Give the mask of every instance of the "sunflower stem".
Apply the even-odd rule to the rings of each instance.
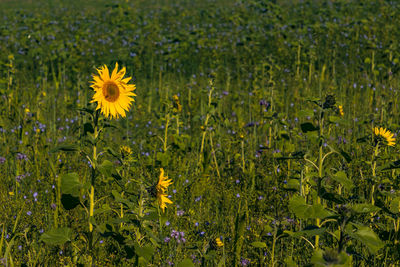
[[[167,152],[167,144],[168,130],[170,118],[170,114],[168,113],[167,112],[166,118],[166,122],[164,135],[163,150],[165,152]]]
[[[373,155],[372,160],[372,175],[374,180],[373,183],[371,191],[371,203],[373,206],[375,202],[374,197],[375,186],[376,170],[376,157],[378,156],[379,150],[379,141],[376,145]]]
[[[91,184],[89,196],[90,205],[89,208],[89,232],[91,233],[93,230],[93,226],[91,222],[92,217],[93,217],[95,201],[94,197],[95,191],[94,187],[95,183],[95,177],[96,173],[95,172],[97,161],[97,147],[96,145],[99,132],[98,127],[98,123],[99,109],[95,114],[93,119],[94,125],[94,137],[93,152],[91,164],[92,173],[91,174]]]

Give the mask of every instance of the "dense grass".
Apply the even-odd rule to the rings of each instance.
[[[74,265],[209,266],[295,266],[336,264],[346,266],[398,266],[399,262],[399,145],[388,146],[384,137],[374,134],[373,127],[385,127],[397,136],[399,129],[398,87],[399,83],[399,6],[393,1],[287,1],[276,4],[271,1],[81,1],[78,9],[76,1],[0,1],[0,176],[2,180],[0,188],[0,258],[4,265]],[[127,117],[116,120],[100,119],[99,126],[105,128],[97,139],[93,135],[96,123],[95,104],[89,103],[94,93],[89,86],[96,69],[106,63],[111,70],[116,62],[125,67],[137,87],[135,101]],[[159,177],[161,167],[173,182],[167,191],[172,202],[163,213],[158,206],[153,192]],[[95,187],[95,215],[89,220],[90,185]],[[99,153],[95,169],[88,161],[93,160],[93,146]],[[125,145],[133,151],[131,155],[120,149]],[[216,237],[221,237],[224,246],[217,246]],[[89,231],[89,222],[94,225],[94,232]]]

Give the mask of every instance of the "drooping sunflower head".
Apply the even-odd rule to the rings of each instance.
[[[157,187],[157,191],[162,191],[163,193],[167,190],[168,186],[172,184],[172,180],[170,178],[169,180],[167,176],[164,176],[164,172],[163,168],[160,168],[160,174],[158,183],[156,189]]]
[[[379,137],[384,139],[386,142],[388,146],[395,146],[395,142],[396,140],[393,133],[392,133],[388,130],[385,129],[387,128],[381,128],[383,127],[377,128],[379,127],[374,127],[373,131],[374,131],[375,136],[379,138]]]
[[[172,204],[173,202],[168,198],[166,193],[165,193],[169,185],[172,184],[172,180],[170,178],[169,180],[167,176],[164,176],[164,172],[163,168],[160,168],[160,174],[158,183],[156,186],[157,198],[159,205],[163,212],[164,212],[165,208],[166,208],[166,204]]]
[[[167,197],[167,194],[163,193],[157,192],[157,198],[159,205],[163,212],[166,210],[164,209],[168,206],[165,204],[170,204],[174,203]]]
[[[133,92],[136,88],[134,84],[127,84],[131,79],[131,77],[124,78],[126,71],[125,67],[118,71],[118,64],[117,62],[111,76],[106,65],[98,69],[98,75],[93,75],[93,79],[91,87],[96,91],[90,103],[97,102],[97,106],[96,110],[100,109],[104,116],[109,117],[117,118],[120,116],[125,117],[126,113],[129,109],[132,101],[134,101],[133,96],[136,96]]]

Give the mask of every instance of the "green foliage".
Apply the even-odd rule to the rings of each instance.
[[[64,194],[68,194],[77,197],[79,196],[80,189],[82,188],[82,185],[79,179],[79,175],[77,173],[73,172],[74,173],[63,174],[61,177],[61,193]]]
[[[322,205],[317,203],[310,205],[306,204],[306,203],[303,197],[295,195],[290,199],[289,204],[289,208],[291,212],[292,212],[298,217],[302,219],[312,219],[321,218],[321,219],[332,215],[332,213],[325,209]]]
[[[41,235],[40,240],[41,241],[45,242],[46,244],[55,245],[61,245],[69,241],[71,241],[72,230],[71,229],[66,227],[61,227],[63,228],[57,228],[47,231]]]
[[[192,1],[124,1],[33,1],[0,1],[0,204],[0,266],[52,266],[55,262],[67,266],[280,266],[370,266],[399,265],[400,223],[399,98],[399,4],[395,1],[271,1],[261,0],[237,1],[218,0]],[[113,66],[117,62],[126,68],[126,74],[136,86],[134,101],[125,118],[105,119],[92,99],[92,74],[102,65]],[[156,197],[161,167],[172,182],[165,194],[172,201],[163,212]],[[388,147],[384,137],[374,134],[373,127],[388,128],[394,135],[397,145]],[[217,245],[217,236],[224,245]]]
[[[371,253],[377,253],[380,248],[384,247],[384,243],[371,228],[367,226],[363,226],[352,224],[353,225],[348,225],[348,227],[346,227],[346,233],[353,238],[361,242],[365,245],[367,246]]]

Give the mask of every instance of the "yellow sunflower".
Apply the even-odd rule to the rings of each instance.
[[[126,71],[125,67],[118,71],[118,64],[117,62],[111,76],[106,65],[98,69],[97,70],[99,75],[93,75],[93,79],[91,87],[96,91],[90,103],[97,102],[97,106],[96,110],[101,109],[101,112],[107,117],[111,116],[114,118],[118,118],[119,116],[125,117],[126,115],[125,111],[128,111],[135,95],[133,92],[136,88],[134,84],[127,84],[131,79],[131,77],[124,78]]]
[[[167,191],[168,186],[172,184],[172,180],[170,178],[169,180],[167,176],[164,176],[164,172],[163,168],[160,168],[160,172],[159,181],[157,185],[157,191],[164,193],[166,189]]]
[[[166,193],[165,195],[165,192],[170,184],[172,184],[172,180],[170,178],[169,180],[167,176],[164,176],[164,172],[163,168],[160,168],[160,174],[158,183],[156,187],[157,195],[157,199],[161,209],[162,209],[163,213],[166,207],[166,204],[172,204],[173,202],[169,199],[168,198]]]
[[[386,141],[388,146],[393,146],[395,145],[395,141],[394,134],[390,132],[390,131],[385,128],[379,127],[381,128],[375,127],[374,127],[373,131],[376,136],[380,136],[384,138]]]
[[[343,106],[341,104],[340,106],[339,104],[338,109],[340,116],[344,116]]]
[[[157,199],[159,203],[160,207],[164,213],[165,207],[166,209],[166,204],[170,204],[174,203],[167,197],[167,194],[161,192],[157,192]]]
[[[214,240],[216,241],[216,245],[219,247],[220,247],[224,246],[224,243],[222,242],[220,237],[218,237]]]

